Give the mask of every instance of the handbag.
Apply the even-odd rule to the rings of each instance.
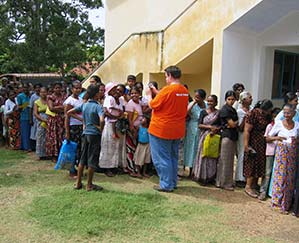
[[[117,120],[115,124],[116,129],[123,134],[124,134],[128,131],[130,127],[129,125],[129,121],[125,118],[121,118]]]
[[[218,158],[219,156],[220,148],[220,144],[221,136],[217,134],[213,135],[210,134],[212,133],[209,133],[204,140],[203,146],[202,157],[213,158]]]
[[[60,150],[57,162],[54,168],[56,170],[60,169],[64,169],[68,170],[74,166],[76,162],[76,155],[77,143],[72,141],[69,141],[65,139],[63,142],[61,147]]]

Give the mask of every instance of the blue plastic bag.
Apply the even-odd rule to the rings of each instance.
[[[56,170],[60,169],[64,169],[69,170],[75,164],[76,160],[76,155],[77,143],[72,141],[64,140],[60,149],[59,156],[56,164],[54,168]]]

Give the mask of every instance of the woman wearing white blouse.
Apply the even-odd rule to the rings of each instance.
[[[295,178],[296,168],[296,151],[299,126],[299,123],[292,120],[295,114],[295,106],[288,104],[283,107],[284,120],[280,120],[276,122],[274,126],[271,130],[269,134],[270,139],[278,141],[275,156],[276,164],[275,164],[273,181],[272,194],[272,207],[280,209],[282,213],[287,213],[291,206],[294,189]]]

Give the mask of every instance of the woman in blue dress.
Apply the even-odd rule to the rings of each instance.
[[[198,124],[199,118],[201,111],[205,109],[206,108],[205,97],[206,99],[206,94],[205,90],[201,89],[199,89],[195,91],[195,96],[193,101],[189,103],[188,108],[188,116],[189,120],[186,124],[186,133],[184,141],[184,174],[188,176],[190,175],[190,169],[192,168],[193,164],[197,151],[199,139],[199,131]]]

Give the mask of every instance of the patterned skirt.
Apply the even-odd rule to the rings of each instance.
[[[209,131],[203,131],[201,135],[199,140],[199,144],[197,150],[197,154],[194,161],[192,174],[193,180],[206,184],[206,183],[210,183],[214,181],[216,177],[216,172],[217,168],[218,158],[212,158],[202,157],[202,154],[203,144],[206,137],[209,133]]]
[[[291,144],[283,143],[279,142],[277,145],[276,152],[275,156],[276,162],[274,170],[273,182],[272,193],[272,206],[281,208],[282,211],[288,211],[291,206],[294,189],[296,169],[296,144]]]
[[[41,158],[41,157],[45,157],[47,156],[46,149],[46,137],[47,129],[42,126],[41,127],[41,122],[39,122],[37,123],[36,136],[36,152],[37,156]],[[46,118],[47,115],[44,114],[45,118]],[[40,114],[41,116],[43,115],[41,114]]]
[[[21,143],[20,124],[20,113],[17,111],[15,111],[7,118],[8,134],[9,147],[13,149],[20,149]]]
[[[60,115],[56,115],[55,117],[49,116],[47,121],[47,125],[46,144],[46,148],[47,156],[51,156],[58,157],[59,151],[62,144],[63,137],[64,131],[64,120],[62,116]]]
[[[137,145],[137,141],[136,139],[130,131],[128,131],[126,135],[126,159],[128,167],[128,169],[132,172],[136,172],[136,168],[134,160],[134,156],[136,149]]]

